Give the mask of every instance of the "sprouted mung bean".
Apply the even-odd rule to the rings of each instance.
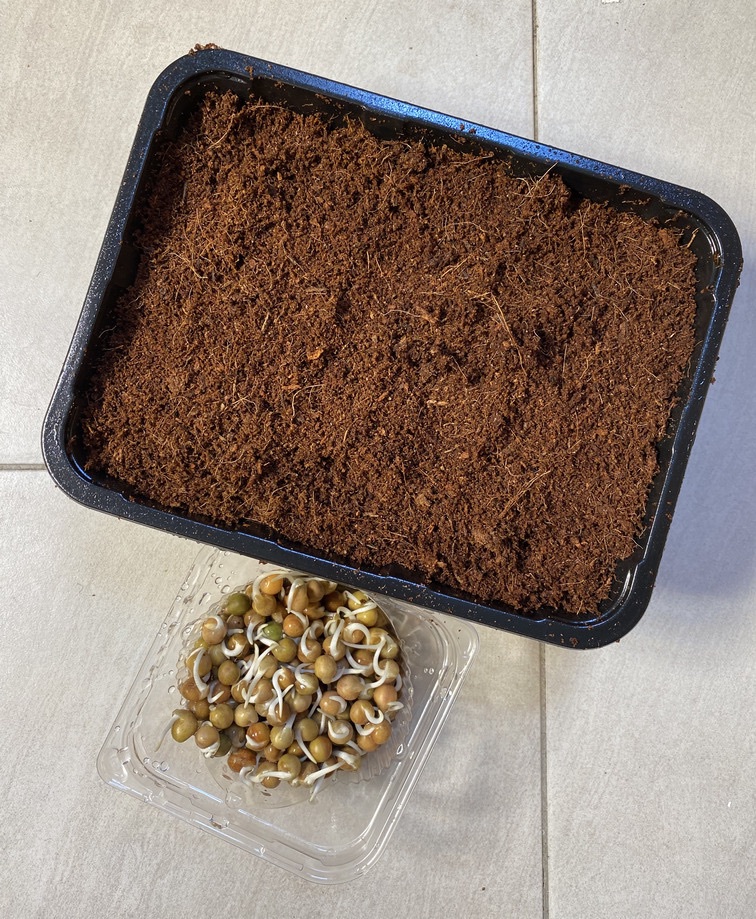
[[[272,789],[282,783],[311,789],[311,801],[327,779],[340,771],[357,771],[364,757],[390,741],[395,715],[404,707],[400,645],[387,617],[376,602],[360,591],[351,591],[333,582],[280,569],[265,573],[226,596],[200,624],[199,633],[182,660],[183,669],[178,685],[184,706],[174,711],[169,733],[180,744],[192,738],[205,757],[225,757],[229,768],[246,782]]]

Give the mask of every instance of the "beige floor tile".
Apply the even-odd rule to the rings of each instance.
[[[546,654],[549,887],[550,915],[562,919],[617,915],[639,917],[752,917],[756,883],[752,868],[756,854],[753,820],[756,803],[756,747],[752,725],[756,697],[753,660],[756,647],[756,627],[742,598],[724,597],[715,603],[705,596],[684,601],[662,583],[644,622],[621,644],[587,656],[551,650]]]
[[[45,473],[0,471],[0,550],[10,617],[0,678],[4,698],[22,700],[6,710],[0,756],[7,855],[0,862],[0,912],[4,917],[169,916],[188,913],[331,916],[340,910],[355,916],[435,916],[453,908],[458,915],[498,916],[509,908],[527,919],[541,914],[539,725],[536,646],[510,637],[486,632],[478,661],[384,857],[365,880],[338,891],[314,888],[104,786],[94,771],[97,751],[196,546],[79,508],[54,489]],[[0,464],[38,463],[41,422],[76,322],[146,93],[161,69],[198,41],[222,45],[521,133],[532,128],[531,8],[529,0],[517,0],[502,18],[493,0],[423,4],[358,0],[336,4],[294,0],[143,6],[69,0],[57,5],[11,0],[4,8],[6,51],[2,59],[0,237],[3,241],[0,296]],[[32,720],[23,686],[45,687],[42,722]],[[30,641],[24,623],[43,615],[46,646],[41,654]],[[493,666],[504,674],[495,688],[487,676]]]
[[[0,557],[3,561],[5,620],[0,687],[5,704],[0,749],[0,792],[3,802],[4,855],[0,862],[0,915],[13,919],[33,917],[237,915],[386,917],[447,915],[533,919],[542,916],[540,746],[538,648],[534,643],[488,630],[481,631],[481,651],[385,854],[364,879],[344,887],[319,889],[118,792],[100,782],[95,769],[96,755],[197,548],[194,544],[81,508],[55,489],[45,472],[0,472]]]
[[[753,300],[756,211],[752,190],[756,144],[756,79],[752,68],[756,31],[751,3],[676,6],[656,0],[641,3],[538,0],[538,127],[540,140],[696,188],[715,198],[731,214],[741,234],[746,266],[682,491],[651,607],[635,631],[617,646],[581,655],[550,649],[546,652],[549,897],[552,918],[753,916],[754,894],[756,750],[751,723],[755,706],[756,608],[756,433]]]
[[[171,1],[154,6],[70,0],[56,4],[10,0],[3,6],[5,49],[0,66],[0,125],[3,135],[0,155],[3,189],[0,193],[0,237],[2,241],[0,294],[0,463],[31,463],[40,461],[39,429],[77,319],[147,91],[162,68],[198,42],[211,42],[470,118],[490,122],[515,132],[528,133],[532,127],[531,0],[515,0],[502,18],[494,0],[416,4],[368,0],[334,3],[293,0],[191,4]]]

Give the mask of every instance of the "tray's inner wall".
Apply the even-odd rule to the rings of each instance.
[[[327,97],[308,88],[281,83],[261,75],[245,78],[229,73],[216,73],[192,79],[174,92],[161,127],[148,152],[135,197],[139,199],[156,147],[164,138],[175,138],[207,92],[232,90],[244,99],[253,96],[274,104],[281,104],[303,114],[316,112],[336,120],[347,118],[359,120],[375,135],[383,139],[418,138],[464,150],[485,148],[507,163],[513,175],[536,177],[554,168],[570,189],[583,196],[681,230],[683,244],[689,245],[697,257],[697,285],[696,344],[690,363],[690,370],[680,386],[665,437],[658,448],[660,470],[650,488],[643,535],[638,538],[636,552],[617,566],[612,594],[600,607],[598,617],[592,614],[564,617],[554,610],[537,610],[531,617],[588,623],[609,615],[621,605],[632,584],[632,573],[646,552],[650,525],[658,511],[673,450],[674,435],[693,383],[714,310],[712,288],[721,267],[715,241],[694,216],[666,204],[658,198],[587,171],[524,156],[484,138],[463,132],[451,133],[445,128],[366,108],[354,102]],[[91,340],[95,343],[106,326],[114,303],[136,278],[140,252],[133,242],[135,226],[130,215],[115,268],[98,313]],[[154,503],[133,495],[125,484],[99,476],[95,479],[85,472],[78,427],[80,395],[86,390],[91,371],[86,353],[75,387],[76,398],[67,424],[66,445],[70,460],[82,476],[143,505],[160,508]],[[251,526],[244,531],[309,554],[307,548],[284,542],[266,528]],[[411,572],[392,566],[391,570],[375,572],[420,584]],[[445,586],[429,585],[434,590],[466,600],[475,600]],[[519,615],[525,615],[503,606],[502,610]],[[200,523],[210,522],[192,515]],[[334,559],[346,565],[348,560]]]

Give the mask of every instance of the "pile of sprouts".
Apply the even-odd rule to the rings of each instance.
[[[283,781],[294,787],[310,787],[312,800],[325,780],[340,770],[357,771],[366,755],[390,741],[394,717],[403,707],[400,647],[386,614],[362,590],[351,591],[333,582],[282,570],[272,570],[226,596],[199,625],[199,633],[182,662],[178,686],[184,706],[175,710],[169,732],[179,744],[192,738],[206,757],[227,757],[228,767],[245,781],[273,790]]]

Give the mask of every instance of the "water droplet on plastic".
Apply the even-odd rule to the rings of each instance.
[[[151,759],[148,757],[144,757],[143,759],[143,763],[145,766],[149,766],[151,763]]]
[[[221,589],[221,593],[224,594],[228,594],[230,590],[230,586],[228,585],[224,585]]]
[[[171,684],[168,688],[168,692],[171,694],[175,693],[176,691],[176,686],[172,685]]]
[[[188,637],[191,633],[192,631],[192,627],[190,626],[186,626],[183,631],[183,635]]]
[[[115,725],[113,729],[114,733],[117,733],[121,731],[120,725]]]
[[[163,761],[163,762],[159,763],[157,768],[163,773],[167,771],[169,767],[167,763]]]
[[[174,670],[172,669],[171,668],[168,672],[169,677],[170,676],[174,676],[175,674]]]
[[[396,756],[400,756],[404,753],[404,748],[403,744],[400,744],[396,751]]]
[[[204,604],[208,602],[210,598],[210,594],[206,591],[200,598],[199,603],[200,605]]]

